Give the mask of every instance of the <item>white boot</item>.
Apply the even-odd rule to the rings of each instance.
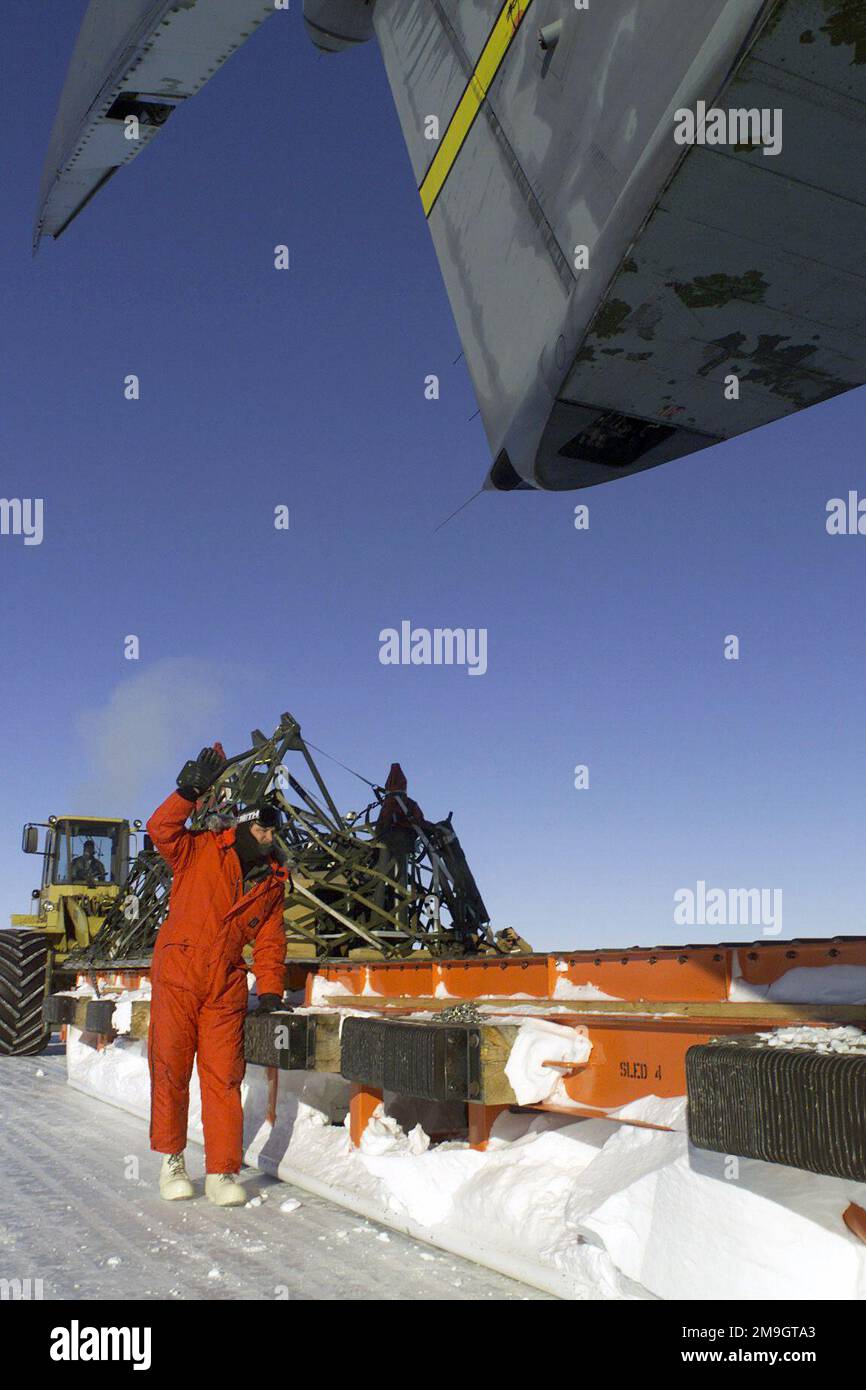
[[[194,1194],[193,1186],[186,1172],[183,1152],[176,1154],[164,1156],[159,1181],[160,1196],[166,1200],[172,1201],[192,1198]]]
[[[205,1180],[205,1194],[209,1201],[219,1206],[230,1206],[245,1205],[247,1200],[247,1194],[243,1186],[236,1181],[236,1175],[229,1173],[207,1174]]]

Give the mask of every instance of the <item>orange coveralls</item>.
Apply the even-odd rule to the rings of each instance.
[[[152,995],[148,1048],[151,1083],[150,1148],[161,1153],[179,1153],[186,1147],[189,1083],[196,1053],[201,1092],[207,1173],[237,1173],[241,1167],[243,1124],[240,1084],[244,1075],[243,1028],[248,996],[243,947],[252,943],[254,969],[259,994],[283,994],[285,943],[283,917],[285,870],[272,858],[269,872],[244,895],[241,864],[234,847],[235,830],[193,832],[184,825],[194,805],[175,792],[152,815],[146,826],[156,848],[174,871],[168,914],[157,936],[152,967]]]

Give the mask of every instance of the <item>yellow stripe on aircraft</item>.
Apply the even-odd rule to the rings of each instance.
[[[505,0],[472,74],[450,121],[440,145],[419,188],[424,214],[428,217],[456,160],[513,40],[533,0]]]

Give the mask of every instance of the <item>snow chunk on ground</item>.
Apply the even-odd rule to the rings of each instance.
[[[376,1109],[370,1119],[361,1138],[360,1149],[365,1155],[375,1156],[401,1149],[412,1154],[419,1154],[425,1152],[431,1142],[419,1123],[407,1135],[394,1117],[384,1113],[384,1106],[380,1104]]]

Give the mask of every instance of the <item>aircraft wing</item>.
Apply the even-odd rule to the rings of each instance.
[[[44,234],[57,238],[118,169],[136,157],[156,136],[177,106],[198,90],[275,9],[272,0],[91,0],[79,33],[51,135],[42,178],[34,234],[34,254]]]

